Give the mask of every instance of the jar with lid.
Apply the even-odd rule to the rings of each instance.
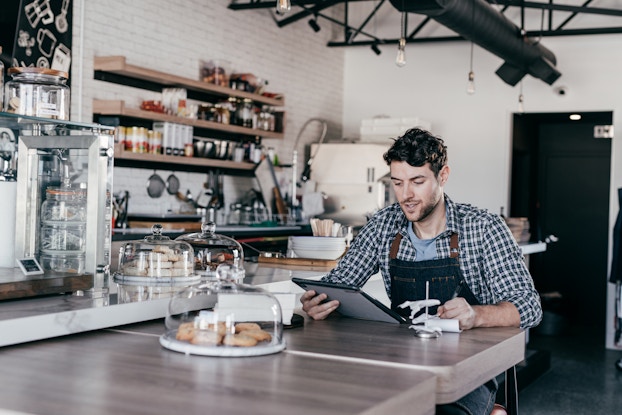
[[[40,244],[40,256],[42,268],[57,272],[79,272],[84,269],[86,245],[86,220],[87,216],[86,199],[86,188],[56,187],[49,187],[46,191],[46,198],[41,207],[41,232],[39,236]]]
[[[235,97],[229,97],[228,100],[228,105],[227,103],[230,113],[230,124],[235,125],[240,125],[240,119],[241,103],[239,99]]]
[[[241,106],[238,112],[239,116],[238,117],[239,125],[244,126],[242,127],[252,128],[253,124],[253,109],[254,105],[252,100],[248,98],[244,98]]]
[[[230,111],[226,104],[219,103],[214,106],[215,110],[214,115],[214,121],[219,123],[226,124],[230,124]]]
[[[6,83],[4,97],[4,111],[22,115],[64,120],[69,120],[70,110],[70,88],[66,84],[69,75],[65,72],[46,68],[30,67],[14,67],[7,70],[12,79]]]

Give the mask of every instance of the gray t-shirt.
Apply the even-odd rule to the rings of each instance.
[[[416,251],[416,257],[415,261],[433,260],[437,258],[436,243],[435,243],[438,236],[430,239],[419,239],[416,235],[413,229],[412,222],[408,228],[408,234],[411,241]]]

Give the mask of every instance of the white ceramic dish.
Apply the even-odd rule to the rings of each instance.
[[[341,256],[345,250],[345,245],[344,249],[330,250],[317,250],[309,249],[293,248],[294,252],[299,258],[316,259],[335,260]]]
[[[250,347],[222,346],[206,346],[194,345],[190,343],[175,339],[176,331],[174,330],[160,336],[159,340],[161,345],[167,349],[182,353],[188,354],[208,356],[235,357],[257,356],[277,353],[285,349],[286,345],[284,341],[274,344],[275,343],[260,344],[256,346]]]

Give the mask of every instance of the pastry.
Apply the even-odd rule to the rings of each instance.
[[[251,347],[257,345],[257,340],[252,337],[242,334],[228,334],[224,337],[223,344],[230,346],[247,347]]]
[[[223,335],[214,331],[196,330],[194,336],[190,341],[191,344],[206,346],[215,346],[221,343]]]
[[[241,335],[245,335],[253,338],[259,342],[264,341],[269,341],[273,338],[272,337],[269,333],[263,330],[244,330],[239,333]]]
[[[261,330],[261,328],[258,323],[248,322],[241,322],[243,323],[239,323],[235,324],[235,329],[236,333],[240,333],[241,331],[248,330]]]
[[[186,323],[184,323],[180,325],[177,331],[176,338],[178,340],[185,341],[189,341],[193,339],[195,334],[195,330],[194,323],[190,322]]]

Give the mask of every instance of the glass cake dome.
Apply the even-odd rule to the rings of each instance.
[[[118,283],[142,283],[151,285],[158,284],[181,284],[200,280],[200,276],[194,272],[194,251],[191,245],[185,242],[172,240],[168,237],[162,235],[162,227],[159,223],[152,226],[152,235],[146,237],[142,240],[131,241],[124,243],[120,250],[118,270],[114,273],[113,280]]]
[[[253,356],[277,353],[285,348],[283,337],[282,310],[279,302],[273,294],[259,287],[235,283],[230,276],[236,274],[231,269],[225,270],[221,267],[218,271],[218,279],[189,286],[180,290],[171,297],[165,321],[166,331],[160,338],[161,345],[168,349],[182,353],[212,356]]]
[[[238,267],[242,273],[238,276],[243,279],[243,268],[244,256],[243,249],[240,243],[229,237],[215,233],[216,227],[215,222],[204,222],[201,226],[201,232],[187,234],[179,236],[175,241],[182,241],[189,244],[193,247],[195,254],[195,272],[203,277],[210,279],[216,279],[216,268],[223,264]]]

